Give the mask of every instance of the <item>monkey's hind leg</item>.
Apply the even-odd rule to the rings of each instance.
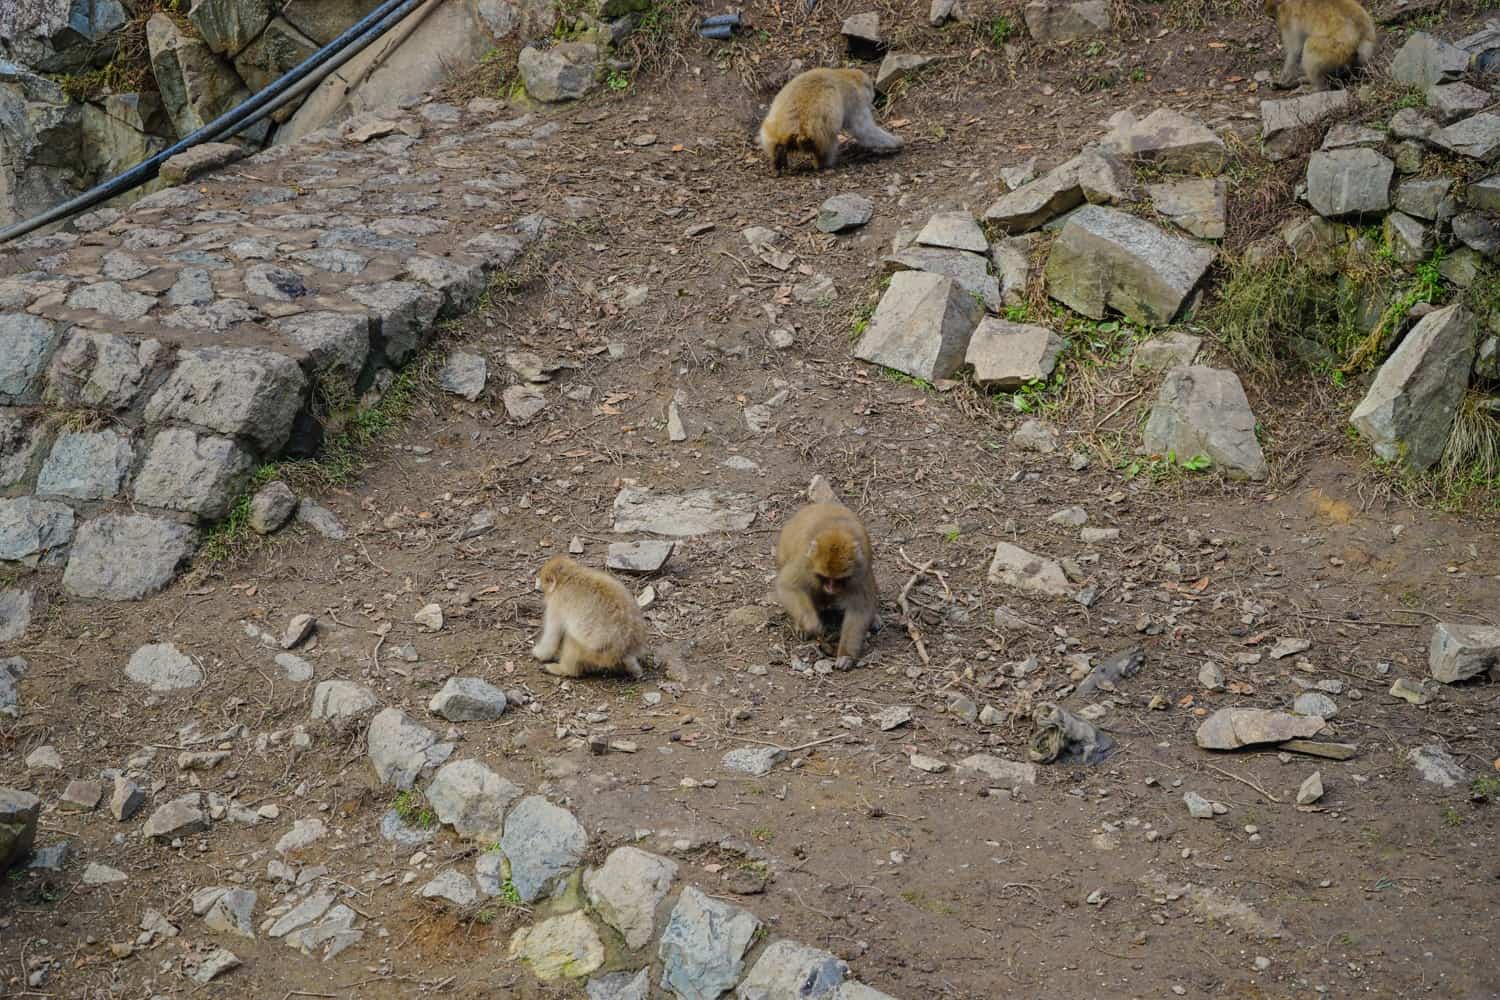
[[[549,608],[544,613],[544,617],[542,635],[532,649],[533,657],[540,662],[545,663],[553,659],[557,656],[559,645],[563,638],[563,631],[560,617]]]
[[[1285,53],[1284,63],[1276,84],[1279,89],[1294,89],[1298,84],[1303,58],[1306,36],[1294,34],[1283,38]]]
[[[622,665],[624,670],[629,677],[634,680],[638,680],[642,678],[644,671],[639,657],[635,655],[626,656],[622,661]]]
[[[589,672],[590,658],[587,651],[575,640],[570,636],[565,636],[562,641],[558,662],[544,664],[543,669],[550,674],[563,677],[576,678],[584,676]]]
[[[877,153],[890,153],[900,150],[905,143],[901,138],[879,127],[869,106],[861,105],[854,110],[846,123],[846,129],[857,144],[864,148]]]

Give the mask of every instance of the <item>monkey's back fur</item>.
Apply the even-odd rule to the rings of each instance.
[[[791,154],[806,154],[813,158],[816,168],[830,168],[838,161],[838,133],[846,130],[859,145],[878,152],[892,152],[902,147],[901,139],[876,126],[873,115],[874,85],[862,70],[819,68],[801,73],[786,84],[774,98],[760,129],[760,145],[773,170],[778,171],[786,167]]]
[[[570,641],[578,646],[578,661],[591,672],[607,672],[629,663],[643,652],[647,641],[647,629],[641,610],[633,597],[621,583],[607,573],[584,566],[564,556],[555,556],[543,566],[538,576],[549,604],[560,617],[566,645]]]
[[[1376,52],[1378,40],[1373,19],[1357,0],[1264,0],[1264,13],[1276,19],[1285,52],[1285,63],[1279,83],[1288,88],[1296,85],[1298,68],[1314,90],[1326,88],[1328,76],[1346,69],[1370,64]]]

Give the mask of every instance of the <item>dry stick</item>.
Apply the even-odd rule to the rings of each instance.
[[[1105,424],[1122,410],[1130,403],[1141,396],[1145,390],[1144,389],[1129,396],[1124,400],[1109,413],[1095,424],[1094,429],[1096,431],[1100,430]]]
[[[851,734],[844,733],[791,747],[785,747],[778,744],[745,736],[731,734],[731,738],[737,741],[747,742],[780,750],[786,753],[794,753],[820,745],[840,741],[848,738]]]
[[[898,550],[903,561],[915,571],[903,587],[898,597],[898,601],[908,634],[913,642],[919,657],[925,666],[931,666],[931,661],[922,636],[912,617],[908,597],[911,590],[923,575],[932,575],[942,583],[946,595],[951,599],[951,592],[942,573],[932,570],[933,560],[918,566],[909,559],[903,549]]]
[[[1204,766],[1222,775],[1252,788],[1271,802],[1277,804],[1281,804],[1281,800],[1267,791],[1261,786],[1250,780],[1205,762]]]

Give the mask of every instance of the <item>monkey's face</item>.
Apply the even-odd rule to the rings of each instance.
[[[838,598],[848,590],[849,576],[830,576],[817,574],[816,578],[819,590],[829,598]]]

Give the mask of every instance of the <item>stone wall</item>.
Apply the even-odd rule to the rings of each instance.
[[[123,213],[109,208],[76,220],[78,232],[33,236],[0,250],[0,567],[23,572],[61,570],[64,590],[80,598],[134,599],[161,588],[192,554],[205,526],[226,516],[254,468],[282,454],[309,454],[320,445],[320,426],[312,409],[316,383],[332,398],[375,400],[392,367],[408,362],[424,345],[436,321],[472,306],[493,271],[507,267],[555,224],[535,214],[512,222],[491,194],[522,183],[517,162],[494,150],[497,140],[523,157],[556,131],[525,116],[505,117],[498,101],[476,100],[466,109],[431,103],[385,118],[365,116],[244,160],[239,168],[153,194]]]

